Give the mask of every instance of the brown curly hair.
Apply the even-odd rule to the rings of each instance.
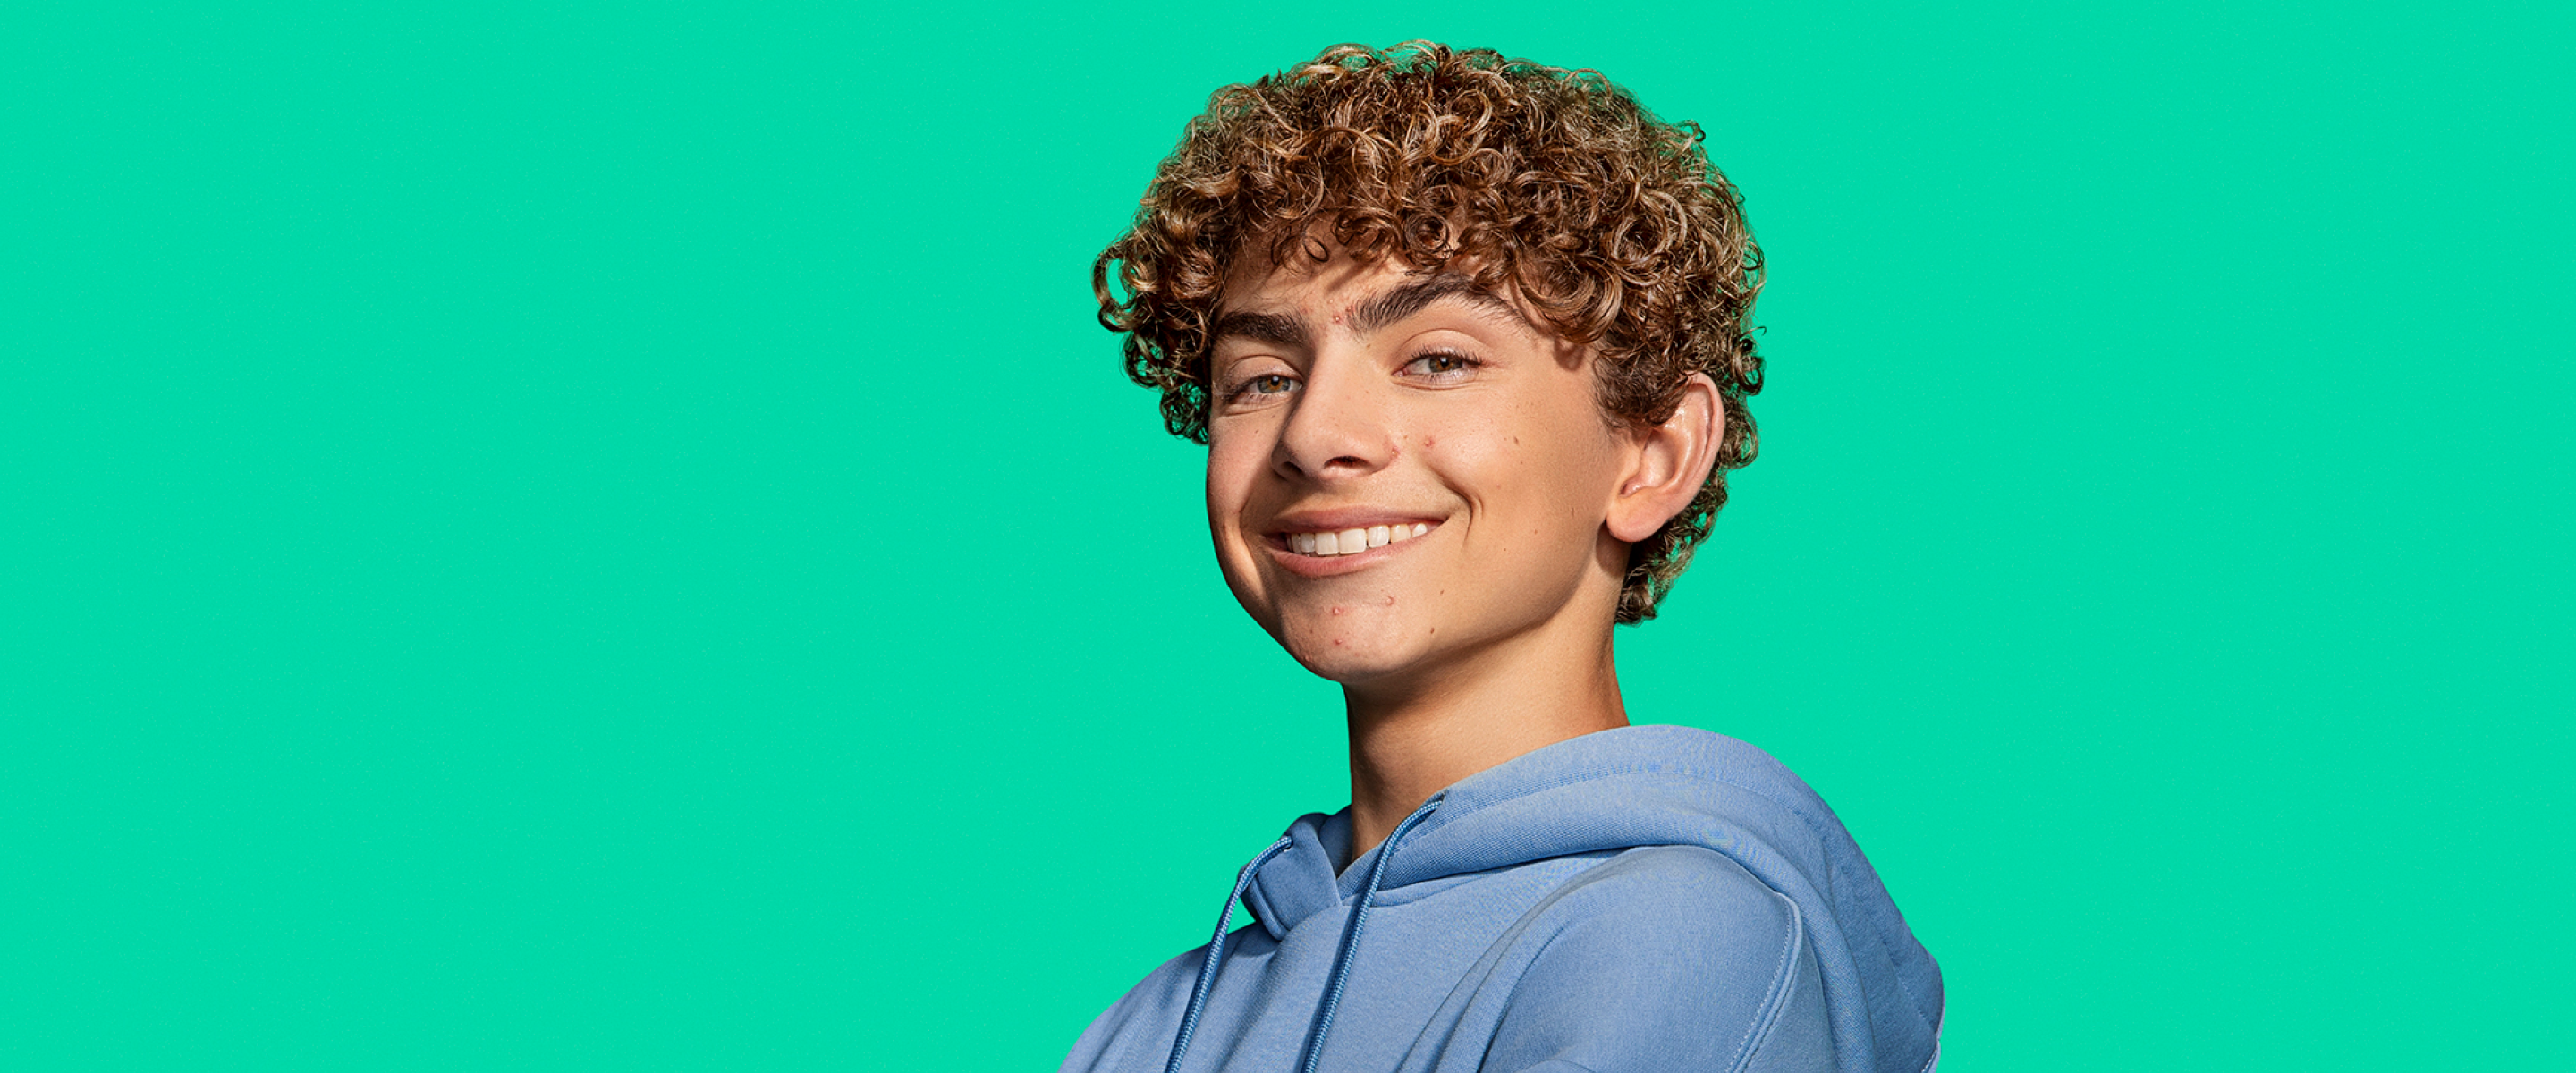
[[[1594,351],[1599,407],[1613,424],[1646,428],[1671,418],[1690,373],[1710,374],[1722,396],[1726,426],[1709,479],[1687,509],[1632,549],[1616,617],[1623,625],[1651,618],[1727,498],[1726,472],[1753,461],[1758,441],[1745,398],[1760,391],[1763,369],[1746,321],[1763,280],[1763,260],[1741,214],[1741,195],[1707,159],[1697,124],[1662,122],[1602,75],[1417,41],[1382,50],[1340,44],[1285,72],[1218,90],[1159,168],[1128,231],[1096,258],[1091,278],[1103,326],[1123,334],[1126,374],[1162,393],[1161,411],[1170,432],[1204,444],[1208,433],[1209,330],[1229,269],[1250,256],[1317,256],[1308,228],[1325,227],[1341,247],[1362,260],[1393,255],[1424,271],[1464,257],[1481,287],[1515,289],[1557,333]],[[1111,265],[1127,297],[1122,303],[1110,288]]]

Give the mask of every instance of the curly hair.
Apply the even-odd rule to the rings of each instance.
[[[1706,372],[1719,387],[1726,423],[1709,478],[1686,510],[1631,549],[1616,616],[1622,625],[1650,619],[1727,499],[1726,472],[1753,461],[1758,442],[1746,399],[1760,390],[1763,369],[1746,321],[1763,280],[1763,260],[1742,216],[1740,192],[1707,160],[1697,124],[1663,122],[1602,75],[1418,41],[1383,50],[1340,44],[1285,72],[1218,90],[1158,169],[1127,232],[1096,258],[1091,277],[1103,327],[1122,334],[1127,376],[1161,392],[1161,413],[1171,433],[1205,444],[1209,420],[1209,330],[1230,268],[1253,257],[1330,256],[1309,241],[1310,228],[1324,228],[1345,251],[1364,260],[1394,256],[1423,271],[1463,258],[1481,287],[1514,289],[1556,333],[1593,350],[1599,408],[1615,427],[1650,427],[1671,418],[1691,373]],[[1124,301],[1110,287],[1113,264]]]

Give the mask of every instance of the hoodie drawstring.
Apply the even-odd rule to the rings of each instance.
[[[1445,794],[1435,794],[1396,828],[1381,847],[1338,951],[1331,981],[1325,993],[1299,1066],[1302,1073],[1315,1073],[1325,1039],[1334,1017],[1360,935],[1387,866],[1399,842],[1410,829],[1436,809]]]
[[[1262,865],[1291,846],[1292,839],[1283,835],[1243,868],[1222,910],[1182,1023],[1165,1068],[1165,1073],[1178,1073],[1198,1019],[1211,992],[1228,936],[1231,916],[1249,884]]]
[[[1312,1024],[1299,1068],[1304,1073],[1314,1073],[1349,973],[1358,939],[1397,843],[1420,821],[1436,809],[1445,794],[1436,794],[1395,829],[1382,846],[1337,951],[1332,977]],[[1291,846],[1293,839],[1283,836],[1244,866],[1224,906],[1164,1071],[1177,1073],[1211,992],[1225,949],[1232,914],[1259,868]]]

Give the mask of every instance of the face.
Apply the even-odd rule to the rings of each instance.
[[[1220,302],[1212,354],[1207,499],[1216,554],[1236,598],[1301,664],[1348,687],[1429,670],[1532,635],[1569,615],[1597,619],[1605,641],[1628,547],[1604,528],[1637,451],[1598,411],[1589,356],[1536,325],[1511,297],[1479,291],[1461,272],[1412,272],[1399,261],[1354,261],[1336,249],[1331,262],[1249,267]]]

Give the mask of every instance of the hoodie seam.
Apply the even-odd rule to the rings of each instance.
[[[1744,1038],[1739,1041],[1736,1057],[1729,1067],[1730,1073],[1745,1069],[1767,1041],[1796,985],[1799,953],[1804,947],[1803,918],[1793,899],[1774,891],[1773,895],[1789,908],[1789,922],[1769,988],[1753,1022],[1748,1025]]]
[[[1518,991],[1529,975],[1529,969],[1541,961],[1550,947],[1566,933],[1567,928],[1561,927],[1549,933],[1527,960],[1513,976],[1503,996],[1501,1008],[1507,1014],[1517,1008]],[[1477,1063],[1480,1070],[1491,1061],[1492,1049],[1500,1037],[1499,1025],[1496,1030],[1488,1032]],[[1562,892],[1564,884],[1557,888]]]
[[[1762,788],[1750,785],[1709,769],[1687,763],[1659,761],[1651,764],[1631,764],[1599,768],[1574,776],[1536,783],[1526,790],[1501,799],[1477,803],[1446,815],[1440,823],[1422,834],[1434,834],[1485,809],[1518,800],[1535,793],[1625,775],[1664,775],[1702,779],[1748,792],[1794,816],[1818,841],[1827,841],[1827,831],[1804,809]],[[1937,1035],[1937,1025],[1923,1013],[1921,998],[1899,973],[1892,978],[1907,1000],[1908,1011],[1920,1025]],[[1884,940],[1887,933],[1873,928]]]

